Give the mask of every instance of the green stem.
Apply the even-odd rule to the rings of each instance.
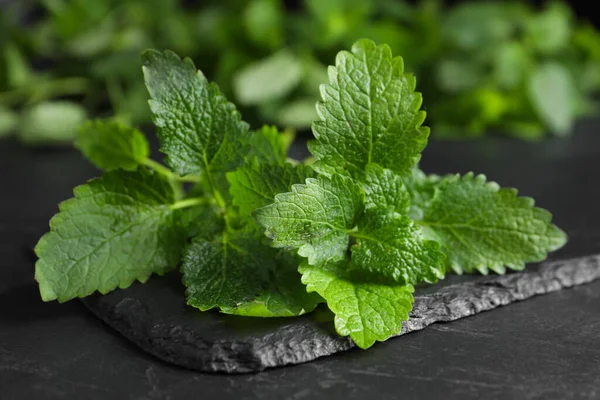
[[[209,167],[205,161],[205,168],[207,180],[207,182],[212,193],[218,205],[221,209],[225,210],[227,209],[227,205],[222,195],[218,189],[215,183],[212,174],[208,171],[210,171]]]
[[[177,179],[181,182],[189,182],[196,183],[200,182],[200,177],[192,175],[186,175],[188,176],[177,177]]]
[[[168,168],[161,164],[147,157],[142,164],[162,174],[179,182],[189,182],[196,183],[200,182],[200,177],[192,175],[189,175],[181,177],[174,173]]]
[[[197,198],[191,198],[180,200],[176,202],[169,207],[173,210],[174,210],[191,207],[204,204],[209,204],[213,203],[212,199],[196,197]]]
[[[143,161],[143,165],[144,165],[154,170],[159,173],[164,175],[168,177],[171,177],[175,175],[170,169],[155,161],[149,158],[147,158]]]

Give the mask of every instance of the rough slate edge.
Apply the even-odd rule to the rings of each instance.
[[[116,304],[104,301],[106,297],[97,295],[84,299],[83,303],[96,315],[144,350],[165,361],[188,368],[205,372],[247,373],[261,371],[266,368],[306,362],[355,347],[350,338],[338,336],[318,323],[301,323],[287,326],[277,332],[259,337],[251,337],[246,340],[205,340],[195,331],[179,325],[170,325],[148,320],[144,304],[132,297],[125,297]],[[409,320],[404,323],[400,335],[420,330],[436,322],[448,322],[542,294],[550,293],[561,289],[588,283],[600,278],[600,254],[569,260],[543,263],[524,272],[486,278],[444,287],[433,293],[415,296],[415,302]]]

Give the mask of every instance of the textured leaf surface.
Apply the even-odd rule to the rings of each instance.
[[[269,271],[275,268],[274,250],[262,245],[260,240],[248,235],[231,232],[226,232],[211,240],[197,238],[186,249],[182,264],[183,282],[187,288],[186,292],[188,304],[203,311],[218,307],[233,307],[253,299],[260,295],[266,287],[269,277]]]
[[[46,301],[57,299],[62,302],[73,298],[86,296],[96,291],[106,293],[116,288],[126,288],[136,280],[144,282],[153,273],[163,274],[178,265],[186,234],[180,226],[178,215],[169,207],[175,200],[171,185],[160,176],[144,169],[135,172],[115,171],[105,173],[102,177],[74,189],[74,198],[61,203],[60,212],[50,220],[50,231],[42,237],[35,248],[39,259],[36,264],[36,276],[42,297]]]
[[[340,260],[344,258],[348,247],[349,232],[356,224],[355,220],[362,207],[362,194],[360,188],[355,185],[351,179],[336,174],[330,179],[322,176],[306,179],[306,184],[293,185],[291,192],[283,193],[276,196],[274,203],[259,209],[254,212],[256,219],[266,230],[266,235],[273,240],[273,247],[299,248],[298,254],[307,258],[312,265],[329,260]]]
[[[419,220],[423,218],[423,211],[430,203],[435,193],[435,189],[439,186],[442,178],[440,176],[433,174],[426,175],[424,172],[417,168],[414,168],[409,175],[403,177],[404,184],[410,196],[410,205],[408,213],[411,218],[415,220]]]
[[[125,126],[117,122],[105,121],[97,121],[88,121],[78,132],[75,145],[91,162],[99,168],[106,170],[121,169],[133,171],[149,157],[149,145],[144,135],[136,129]]]
[[[415,92],[415,80],[412,75],[404,74],[402,57],[392,58],[391,51],[387,45],[376,46],[372,41],[362,40],[354,44],[351,52],[342,51],[337,55],[335,67],[330,67],[329,74],[330,84],[322,86],[321,92],[323,101],[316,106],[321,120],[313,123],[313,130],[316,140],[309,143],[309,150],[320,160],[315,166],[317,170],[327,172],[348,170],[353,176],[361,175],[369,163],[376,163],[401,175],[407,173],[418,161],[427,141],[430,129],[420,126],[425,118],[425,112],[420,110],[422,99],[420,93]]]
[[[214,83],[209,83],[203,74],[197,70],[190,59],[181,60],[175,53],[168,51],[162,53],[151,49],[143,54],[144,65],[143,69],[147,88],[151,96],[150,105],[157,128],[162,151],[167,155],[167,164],[180,175],[196,174],[202,171],[209,172],[223,172],[233,170],[242,163],[246,150],[245,146],[248,138],[248,125],[244,123],[234,105],[228,102]]]
[[[499,273],[505,273],[505,267],[517,270],[523,269],[526,262],[542,261],[548,253],[563,246],[566,242],[566,234],[551,223],[551,214],[546,210],[534,207],[533,199],[526,197],[517,197],[517,189],[502,189],[494,182],[487,183],[485,176],[469,174],[462,177],[457,175],[444,178],[424,214],[422,224],[428,237],[440,241],[443,251],[448,255],[451,266],[457,273],[479,271],[486,275],[489,269]]]
[[[282,164],[286,162],[289,148],[294,139],[294,135],[290,132],[280,133],[276,127],[265,125],[259,130],[253,133],[249,139],[250,149],[248,157],[250,160],[254,158],[261,163],[270,164]]]
[[[301,281],[301,276],[298,272],[298,261],[289,255],[281,254],[276,258],[277,264],[276,270],[271,272],[270,279],[266,288],[259,296],[252,300],[235,307],[221,309],[225,313],[244,316],[271,317],[285,317],[301,315],[312,311],[320,303],[324,301],[320,296],[315,293],[308,293],[305,286]]]
[[[410,202],[410,196],[404,185],[402,178],[390,170],[382,168],[374,163],[367,166],[366,175],[366,181],[363,185],[366,195],[365,208],[390,208],[395,212],[402,214],[407,214]]]
[[[286,192],[290,190],[293,184],[303,183],[305,179],[314,175],[313,171],[310,167],[299,165],[295,166],[290,164],[278,165],[267,165],[255,163],[249,163],[226,175],[230,185],[230,192],[233,200],[233,204],[239,207],[239,212],[242,217],[251,217],[252,212],[257,209],[272,204],[277,194]]]
[[[301,265],[299,269],[302,275],[302,282],[307,285],[307,291],[316,292],[326,300],[328,306],[335,315],[335,326],[338,333],[343,336],[350,336],[357,345],[363,349],[371,346],[377,341],[383,341],[399,333],[402,326],[402,321],[408,320],[408,315],[412,308],[413,298],[413,287],[409,285],[392,285],[360,280],[354,282],[346,271],[345,261],[338,263],[329,262],[318,266],[312,266],[306,262]]]
[[[357,267],[373,272],[380,276],[389,277],[400,283],[416,284],[424,281],[434,283],[443,278],[445,273],[445,255],[439,251],[439,243],[431,240],[424,240],[419,228],[408,216],[391,213],[384,209],[369,209],[358,223],[358,231],[352,234],[356,241],[352,248],[352,260]]]

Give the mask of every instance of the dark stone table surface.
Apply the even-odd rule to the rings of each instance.
[[[33,279],[33,260],[30,248],[47,228],[47,221],[56,211],[57,202],[70,197],[72,187],[97,174],[76,152],[68,150],[28,150],[10,139],[0,143],[0,399],[280,399],[480,399],[600,399],[600,281],[542,296],[446,324],[435,324],[423,330],[376,345],[367,351],[354,349],[305,364],[268,370],[257,374],[233,375],[199,373],[170,365],[146,354],[96,318],[78,300],[63,304],[42,302]],[[518,186],[521,194],[536,197],[538,205],[550,209],[555,216],[555,222],[569,233],[570,242],[565,248],[551,255],[551,259],[562,259],[600,253],[600,131],[600,120],[589,120],[579,124],[576,134],[570,138],[549,140],[538,144],[519,142],[502,137],[470,142],[432,142],[424,154],[422,166],[427,172],[480,172],[504,186]],[[303,146],[297,146],[297,155],[305,154]]]

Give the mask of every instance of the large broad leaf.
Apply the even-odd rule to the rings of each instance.
[[[440,242],[443,250],[448,256],[451,267],[458,273],[478,271],[485,274],[490,270],[503,274],[506,267],[518,270],[525,268],[525,263],[544,260],[548,252],[561,248],[566,242],[566,234],[551,223],[551,214],[546,210],[534,207],[533,199],[526,197],[518,197],[516,189],[501,189],[495,182],[486,182],[485,176],[468,174],[462,177],[458,175],[447,177],[440,183],[432,199],[423,211],[423,218],[420,222],[427,236]]]
[[[399,333],[402,327],[402,321],[407,320],[414,300],[412,295],[413,287],[409,285],[382,283],[362,279],[354,280],[348,272],[344,261],[337,263],[327,262],[316,267],[304,262],[299,269],[302,275],[302,282],[307,285],[308,291],[317,293],[326,300],[328,306],[335,315],[335,326],[338,333],[343,336],[350,336],[357,345],[362,348],[367,348],[371,346],[377,341],[383,341]]]
[[[425,112],[420,110],[422,99],[420,93],[415,92],[416,81],[412,75],[404,74],[403,60],[399,57],[392,58],[391,49],[386,45],[376,46],[372,41],[362,40],[354,44],[351,52],[342,51],[337,55],[335,67],[330,67],[329,72],[330,83],[322,87],[323,102],[317,104],[317,110],[321,120],[313,123],[313,130],[316,140],[309,143],[310,152],[319,160],[314,167],[321,172],[330,173],[336,171],[342,173],[350,172],[354,176],[361,176],[369,163],[376,163],[401,175],[407,173],[418,161],[427,141],[430,129],[420,126],[425,118]]]
[[[243,163],[248,136],[248,125],[242,121],[239,113],[233,104],[228,102],[214,83],[209,83],[203,74],[196,69],[192,61],[188,59],[182,60],[174,53],[167,50],[163,53],[153,50],[148,50],[143,54],[144,65],[143,69],[147,88],[151,96],[150,105],[161,145],[161,150],[168,156],[166,162],[177,173],[181,175],[195,174],[203,171],[208,173],[230,171]]]
[[[60,212],[50,220],[50,231],[42,237],[36,247],[37,261],[35,274],[43,300],[48,301],[57,299],[62,302],[73,298],[86,296],[96,291],[106,293],[116,288],[125,288],[137,280],[144,282],[153,273],[162,274],[177,266],[185,241],[185,232],[179,221],[178,212],[171,207],[175,200],[172,187],[162,176],[145,170],[130,172],[119,170],[105,173],[102,178],[96,179],[74,189],[74,198],[61,203]]]

